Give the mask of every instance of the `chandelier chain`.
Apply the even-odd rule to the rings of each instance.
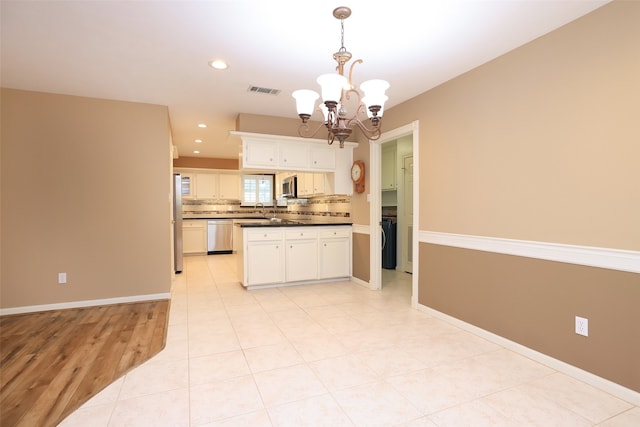
[[[345,52],[346,50],[345,46],[344,45],[344,19],[341,19],[341,47],[339,51],[341,52]]]

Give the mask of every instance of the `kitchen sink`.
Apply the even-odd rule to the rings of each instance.
[[[301,222],[296,220],[292,220],[288,219],[274,217],[269,220],[272,223],[292,224],[301,224]]]

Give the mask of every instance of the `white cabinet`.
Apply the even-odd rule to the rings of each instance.
[[[319,282],[325,280],[347,279],[351,277],[352,265],[352,237],[351,226],[344,225],[281,227],[271,226],[242,228],[239,252],[242,263],[239,267],[241,283],[247,288],[284,285]]]
[[[189,199],[195,198],[195,174],[187,173],[181,173],[181,190],[182,198]]]
[[[243,153],[242,157],[243,167],[248,168],[267,168],[271,169],[279,167],[279,160],[278,156],[279,152],[279,146],[277,142],[273,141],[261,141],[245,140],[243,143]]]
[[[297,196],[303,198],[312,196],[314,193],[314,173],[299,173],[295,176],[297,176]]]
[[[311,147],[309,150],[309,166],[311,169],[324,170],[333,172],[336,167],[336,149],[329,147]]]
[[[286,143],[279,144],[280,149],[279,164],[282,169],[305,169],[308,165],[308,149],[305,145]]]
[[[234,174],[219,174],[218,183],[218,193],[219,199],[234,200],[241,200],[241,180],[240,175]]]
[[[383,147],[381,154],[381,162],[382,166],[381,171],[381,190],[386,191],[397,190],[396,169],[396,146],[388,147]]]
[[[284,263],[283,234],[281,229],[266,228],[253,231],[247,231],[245,237],[246,244],[244,252],[244,266],[245,270],[244,274],[245,286],[249,286],[269,284],[276,284],[284,282]]]
[[[332,194],[349,195],[353,194],[353,186],[350,176],[350,170],[353,160],[353,150],[357,143],[347,142],[343,148],[339,148],[337,143],[330,146],[324,140],[251,133],[232,131],[231,134],[241,138],[243,150],[241,168],[246,169],[271,170],[283,170],[303,172],[325,172],[325,189],[318,194]],[[303,196],[309,196],[313,194],[313,190],[303,191]]]
[[[326,174],[322,173],[312,173],[307,172],[303,173],[298,173],[297,176],[298,177],[297,184],[298,197],[309,197],[317,195],[332,194],[333,192],[331,184]]]
[[[207,220],[184,220],[182,229],[183,233],[183,254],[202,254],[207,252]]]
[[[290,282],[312,280],[318,279],[318,238],[316,230],[304,229],[297,227],[285,233],[285,281]]]
[[[329,183],[327,179],[326,174],[322,173],[314,173],[313,176],[313,195],[323,195],[332,193]]]
[[[320,232],[319,241],[319,279],[327,279],[351,276],[352,266],[352,246],[351,231],[350,227],[343,227],[341,228],[336,227],[327,229]]]
[[[218,199],[218,174],[202,173],[201,175],[200,173],[195,175],[196,181],[195,189],[196,199]]]
[[[241,196],[241,191],[240,184],[241,178],[238,173],[195,172],[184,172],[176,170],[181,174],[182,180],[182,196],[186,199],[217,200],[240,200]]]
[[[242,169],[262,169],[334,173],[340,171],[349,174],[353,153],[353,148],[358,144],[346,142],[344,148],[339,148],[338,144],[329,146],[325,140],[311,139],[293,137],[236,132],[230,134],[242,137]]]

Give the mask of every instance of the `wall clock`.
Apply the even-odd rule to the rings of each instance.
[[[353,164],[351,170],[351,178],[354,183],[354,191],[357,193],[363,193],[365,190],[365,170],[363,161],[356,160]]]

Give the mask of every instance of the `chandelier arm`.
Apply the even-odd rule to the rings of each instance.
[[[301,123],[298,129],[298,135],[305,138],[310,138],[316,135],[321,128],[327,125],[323,122],[321,122],[316,128],[312,130],[309,122],[305,122],[307,123]]]
[[[349,83],[350,90],[355,90],[353,89],[354,87],[352,81],[352,77],[354,66],[359,63],[363,63],[363,60],[361,59],[357,59],[359,60],[355,60],[351,65],[349,71],[348,83]]]
[[[374,141],[380,138],[381,134],[381,126],[376,126],[372,128],[368,128],[356,115],[347,121],[347,125],[351,127],[355,124],[363,134],[370,140]]]
[[[350,100],[351,99],[351,95],[354,94],[357,98],[357,103],[358,107],[357,109],[359,112],[360,108],[360,107],[364,107],[361,101],[361,96],[360,92],[355,89],[351,88],[352,89],[345,90],[343,95],[346,100]],[[358,112],[357,113],[356,111],[356,116],[358,113]]]

